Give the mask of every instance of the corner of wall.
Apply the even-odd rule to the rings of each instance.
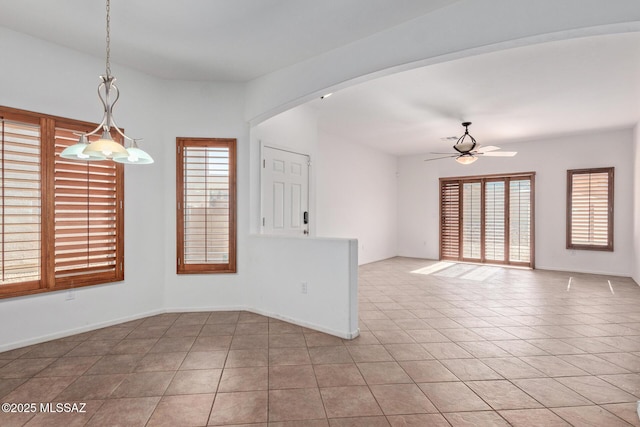
[[[633,216],[634,220],[632,234],[633,232],[633,260],[634,264],[632,276],[636,283],[640,285],[640,122],[636,124],[634,129],[633,142]]]

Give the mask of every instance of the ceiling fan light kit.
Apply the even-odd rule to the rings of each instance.
[[[481,148],[473,136],[469,134],[468,127],[473,123],[469,122],[463,122],[462,124],[465,128],[465,132],[457,141],[453,147],[457,154],[425,160],[426,161],[437,160],[445,158],[455,158],[455,161],[463,165],[468,165],[474,163],[477,159],[479,155],[502,157],[514,157],[518,152],[495,152],[501,148],[494,146],[486,146]],[[447,154],[445,153],[431,153],[434,154]],[[450,138],[444,138],[447,140]]]
[[[477,159],[477,157],[467,153],[456,157],[455,160],[459,163],[463,165],[468,165],[474,163]]]

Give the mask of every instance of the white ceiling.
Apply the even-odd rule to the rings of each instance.
[[[161,78],[187,80],[246,81],[366,37],[452,3],[458,0],[373,0],[112,0],[111,9],[111,43],[113,64],[122,64]],[[104,57],[105,41],[105,0],[0,0],[0,26],[47,40],[99,57]],[[113,66],[113,73],[117,76],[117,68]]]
[[[472,121],[471,133],[483,145],[593,130],[634,126],[640,117],[640,33],[627,33],[539,44],[465,58],[384,77],[342,90],[327,99],[311,101],[311,105],[319,110],[319,128],[324,132],[399,155],[446,151],[453,144],[440,138],[461,135],[461,121]],[[226,81],[246,81],[371,35],[455,2],[450,0],[250,0],[112,0],[112,70],[117,77],[117,65],[124,65],[161,78],[188,80]],[[100,58],[104,58],[104,0],[0,0],[0,26],[54,42]]]
[[[632,127],[640,117],[640,33],[627,33],[545,43],[495,52],[434,65],[388,76],[339,91],[328,98],[310,102],[319,112],[319,128],[324,132],[397,155],[450,151],[453,143],[441,138],[462,135],[464,129],[459,123],[471,120],[470,133],[482,144],[487,145],[602,129]]]

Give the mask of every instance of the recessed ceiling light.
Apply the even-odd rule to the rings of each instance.
[[[334,93],[330,93],[326,94],[322,96],[321,95],[321,99],[324,99],[329,97]]]

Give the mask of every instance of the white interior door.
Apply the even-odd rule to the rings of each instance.
[[[263,150],[262,175],[262,232],[268,234],[293,235],[307,235],[309,231],[309,202],[308,198],[309,188],[309,156],[264,146]]]

